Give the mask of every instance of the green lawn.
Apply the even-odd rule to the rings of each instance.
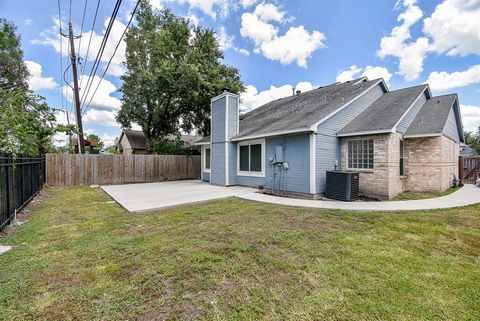
[[[372,213],[290,208],[246,201],[234,198],[198,205],[144,213],[127,213],[100,191],[86,187],[47,189],[43,192],[41,204],[32,214],[28,222],[10,235],[0,239],[0,244],[15,245],[14,250],[0,256],[0,320],[181,320],[188,319],[211,320],[480,320],[480,205],[450,210],[422,212]]]
[[[414,200],[423,199],[434,198],[444,196],[451,194],[455,192],[460,188],[457,187],[452,187],[442,192],[405,192],[394,197],[393,200]]]

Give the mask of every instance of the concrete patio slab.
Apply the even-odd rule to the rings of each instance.
[[[370,202],[346,202],[331,200],[308,200],[280,197],[259,193],[253,188],[237,186],[227,187],[216,186],[196,180],[187,180],[185,181],[178,181],[151,183],[101,186],[101,188],[123,207],[129,211],[142,211],[172,207],[187,204],[202,202],[234,196],[244,199],[254,201],[288,206],[314,208],[352,210],[373,211],[427,210],[457,207],[480,203],[480,188],[473,185],[466,185],[457,191],[449,195],[441,197],[421,200]]]
[[[165,208],[194,203],[202,202],[234,196],[239,196],[243,194],[250,194],[255,192],[254,188],[236,186],[228,187],[215,186],[198,180],[187,180],[183,181],[178,181],[151,183],[116,185],[107,185],[101,186],[102,189],[127,210],[133,212]]]

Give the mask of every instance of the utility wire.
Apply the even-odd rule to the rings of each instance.
[[[85,3],[82,18],[80,33],[79,40],[79,44],[77,50],[77,55],[79,62],[80,60],[80,49],[82,41],[83,30],[85,17],[87,5],[88,4],[88,0],[85,0]]]
[[[107,65],[89,101],[87,105],[83,111],[83,115],[86,112],[90,105],[99,87],[107,72],[112,60],[114,57],[116,53],[118,48],[122,41],[124,36],[126,33],[135,15],[137,9],[140,2],[140,0],[138,0],[132,12],[128,23],[122,34],[116,46],[112,55],[109,60]]]
[[[102,56],[112,27],[118,13],[122,0],[117,0],[117,1],[105,33],[99,50],[96,57],[90,73],[87,82],[86,89],[83,93],[81,98],[82,106],[86,101],[93,82],[94,77],[101,61]]]
[[[92,26],[90,34],[89,40],[85,57],[84,62],[82,65],[81,71],[81,75],[84,75],[84,71],[88,61],[88,57],[91,43],[92,37],[94,31],[96,20],[98,13],[99,6],[100,4],[100,0],[98,0]],[[80,82],[80,86],[79,84],[80,90],[82,87],[83,77],[81,77]]]
[[[62,23],[61,17],[61,13],[60,0],[57,0],[58,11],[59,27],[59,33],[60,53],[60,74],[61,94],[62,108],[66,108],[65,103],[64,96],[64,92],[62,84],[63,84],[63,79],[62,75],[63,67],[63,51],[62,30],[61,21]]]

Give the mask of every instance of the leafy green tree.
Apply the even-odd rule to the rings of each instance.
[[[153,142],[170,134],[177,134],[182,130],[187,133],[197,128],[202,134],[210,134],[210,99],[220,92],[222,88],[228,88],[231,92],[238,93],[244,90],[244,86],[240,78],[238,69],[222,64],[223,54],[213,30],[193,26],[188,19],[175,16],[168,9],[155,14],[147,1],[142,0],[136,15],[137,24],[130,28],[126,36],[126,63],[127,73],[122,77],[123,83],[121,90],[123,94],[121,109],[117,116],[117,120],[124,128],[130,128],[133,122],[140,125],[147,139],[149,152],[153,151]]]
[[[94,148],[94,153],[97,154],[99,153],[102,148],[103,150],[104,144],[104,143],[98,135],[94,134],[90,134],[87,136],[87,140],[91,142],[96,142],[97,144]]]
[[[51,141],[51,137],[54,132],[53,122],[55,118],[43,97],[37,95],[28,89],[28,81],[29,73],[23,61],[23,53],[20,43],[20,38],[16,33],[16,28],[13,23],[0,18],[0,149],[5,152],[13,153],[40,154],[54,150]]]
[[[480,126],[479,126],[476,133],[472,132],[469,132],[465,131],[464,133],[466,144],[470,146],[471,147],[473,152],[477,155],[480,155]]]

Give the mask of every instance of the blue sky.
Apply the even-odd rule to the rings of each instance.
[[[308,90],[320,85],[366,75],[370,78],[383,77],[392,90],[427,82],[435,95],[455,92],[459,94],[465,128],[471,130],[480,125],[480,6],[480,0],[457,0],[429,1],[424,0],[376,1],[310,1],[202,0],[149,0],[155,8],[171,8],[174,13],[191,18],[195,24],[215,29],[225,53],[225,63],[239,68],[247,90],[242,96],[243,109],[254,108],[270,100],[290,95],[293,88]],[[61,108],[63,91],[67,104],[63,106],[71,111],[71,91],[67,89],[61,79],[58,27],[58,10],[56,1],[34,1],[2,0],[0,4],[0,16],[15,22],[21,35],[25,58],[32,75],[30,82],[32,88],[45,97],[51,107]],[[84,117],[84,126],[88,132],[96,132],[109,143],[121,132],[114,120],[114,115],[120,107],[119,78],[123,71],[124,44],[119,49],[107,74]],[[101,74],[124,28],[134,4],[132,0],[124,0],[98,72]],[[96,53],[115,2],[103,0],[100,5],[89,57]],[[88,0],[80,56],[84,58],[92,25],[93,15],[97,1]],[[79,35],[85,0],[73,0],[72,19],[75,31]],[[69,0],[60,0],[64,32],[69,12]],[[66,42],[63,42],[63,69],[67,67]],[[65,115],[59,112],[58,121],[64,122]],[[91,66],[88,61],[84,72],[89,73]]]

